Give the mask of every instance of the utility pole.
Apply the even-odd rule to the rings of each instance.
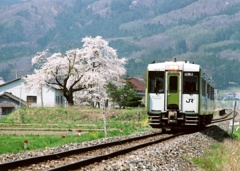
[[[138,105],[138,113],[137,111],[138,115],[138,126],[139,130],[141,127],[140,120],[141,122],[140,113],[141,115],[140,110],[140,105]]]
[[[231,138],[233,139],[234,123],[235,121],[235,115],[237,103],[235,100],[233,105],[234,107],[233,118],[232,123],[232,127]]]
[[[104,98],[103,102],[102,106],[103,104],[102,111],[104,126],[105,138],[107,138],[107,125],[106,112],[106,102]]]

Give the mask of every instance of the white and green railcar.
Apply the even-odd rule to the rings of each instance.
[[[213,113],[215,108],[214,101],[214,83],[212,79],[205,74],[199,65],[187,62],[188,61],[168,61],[170,62],[155,63],[149,64],[147,70],[147,79],[146,98],[149,124],[154,128],[173,129],[185,128],[193,126],[204,126],[210,123],[213,117]]]

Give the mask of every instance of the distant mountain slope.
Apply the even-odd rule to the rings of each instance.
[[[45,0],[11,0],[13,1],[1,0],[0,5],[0,61],[1,63],[0,76],[7,80],[13,79],[17,75],[24,75],[32,71],[30,60],[37,51],[48,49],[53,52],[63,52],[69,49],[81,46],[81,39],[86,36],[95,36],[99,35],[110,41],[110,45],[118,50],[118,55],[121,57],[126,56],[129,60],[127,70],[129,76],[138,75],[143,75],[147,64],[154,60],[159,61],[169,60],[176,57],[179,60],[189,60],[200,64],[212,75],[216,82],[217,87],[227,87],[229,81],[238,81],[239,74],[240,36],[239,24],[240,16],[240,0],[186,0],[182,1],[170,0],[81,0],[53,0],[49,1]]]

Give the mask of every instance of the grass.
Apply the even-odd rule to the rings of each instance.
[[[79,136],[78,134],[74,135],[0,135],[0,154],[11,153],[16,153],[25,151],[38,149],[49,148],[58,146],[71,143],[82,143],[80,142],[95,140],[100,138],[104,138],[104,133],[102,132],[90,132],[92,133],[83,134]],[[121,135],[115,131],[112,131],[107,134],[111,137],[114,136]],[[24,145],[24,141],[27,140],[28,142],[28,146],[25,150]],[[122,134],[126,134],[126,132],[124,133],[120,133]]]
[[[105,137],[103,128],[102,109],[95,109],[87,107],[70,107],[68,108],[22,108],[17,110],[0,120],[0,130],[12,129],[23,130],[38,130],[42,129],[46,131],[55,130],[56,132],[64,130],[66,132],[76,132],[75,134],[65,135],[64,139],[61,135],[0,135],[0,154],[11,153],[16,153],[31,150],[49,148],[71,143],[81,143],[81,142],[94,140]],[[212,145],[210,150],[200,157],[191,159],[194,164],[203,170],[210,171],[215,171],[240,170],[240,141],[240,128],[238,131],[234,131],[234,140],[226,140],[222,143],[216,143]],[[150,128],[147,122],[147,115],[145,109],[131,108],[132,109],[110,110],[106,110],[107,122],[108,137],[128,135],[137,132],[146,130]],[[79,136],[78,136],[76,131],[80,129],[85,133]],[[24,149],[24,140],[28,140],[28,148]],[[138,127],[140,123],[141,127]]]
[[[57,135],[46,136],[40,135],[1,135],[0,138],[1,143],[0,150],[2,154],[11,152],[14,153],[20,152],[28,150],[32,150],[41,148],[45,148],[52,147],[64,144],[77,142],[88,141],[94,139],[94,136],[90,135],[74,136],[67,136],[64,138],[61,137],[63,136]],[[27,140],[28,140],[28,148],[26,149],[24,149],[24,141]]]
[[[97,116],[101,115],[101,110],[97,109],[85,108],[73,107],[65,108],[62,107],[58,108],[22,108],[15,111],[7,117],[1,120],[0,122],[7,123],[20,123],[24,124],[29,123],[39,123],[43,124],[46,123],[50,124],[59,123],[63,122],[64,124],[67,123],[71,123],[75,122],[82,123],[87,120],[89,121],[89,118],[93,116]],[[98,117],[90,119],[93,121],[99,118],[100,117]]]
[[[211,146],[211,149],[202,156],[197,158],[193,158],[193,163],[200,168],[205,170],[208,171],[230,171],[228,170],[235,171],[240,170],[240,143],[240,130],[236,131],[234,131],[234,138],[233,140],[229,139],[225,139],[223,143],[216,143]]]
[[[65,138],[62,138],[62,135],[22,135],[16,134],[12,135],[8,134],[0,135],[0,154],[11,153],[16,153],[28,150],[40,149],[53,147],[69,143],[78,143],[106,137],[105,136],[103,127],[102,110],[88,107],[71,107],[67,108],[22,108],[15,111],[0,120],[0,130],[5,130],[40,131],[38,130],[47,131],[57,131],[55,132],[64,131],[66,132]],[[145,109],[131,108],[133,109],[110,110],[106,110],[105,114],[107,117],[107,123],[108,137],[117,136],[128,135],[139,131],[143,131],[150,128],[147,122],[147,115]],[[28,140],[28,148],[24,149],[24,140]],[[82,130],[83,134],[78,136],[77,130]]]

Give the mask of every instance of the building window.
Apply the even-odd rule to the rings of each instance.
[[[56,96],[55,101],[57,104],[63,104],[64,98],[63,100],[63,96]]]
[[[27,103],[37,103],[37,96],[27,96]]]

